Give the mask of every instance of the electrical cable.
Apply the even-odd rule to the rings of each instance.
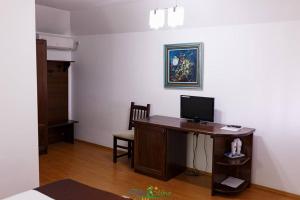
[[[199,135],[198,133],[194,133],[193,138],[193,142],[195,138],[196,135],[196,141],[194,146],[193,144],[193,170],[192,175],[194,176],[198,176],[200,175],[198,170],[196,166],[196,156],[198,147]],[[194,145],[194,142],[193,143]]]
[[[195,147],[193,142],[193,148],[194,146],[193,151],[193,168],[196,169],[195,161],[196,159],[196,152],[198,145],[198,134],[195,135],[194,133],[193,139],[194,141],[194,136],[196,136],[196,145]]]
[[[193,169],[186,172],[185,174],[189,176],[198,176],[200,175],[196,167],[196,153],[197,153],[196,151],[198,147],[198,138],[199,134],[195,133],[193,133]],[[195,135],[196,137],[196,142],[195,139]]]
[[[205,159],[206,163],[205,164],[205,171],[207,171],[208,163],[208,158],[206,144],[207,143],[206,140],[206,135],[204,135],[204,143],[203,147],[204,145]]]

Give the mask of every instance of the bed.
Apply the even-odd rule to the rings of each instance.
[[[108,192],[93,188],[75,181],[70,179],[66,179],[43,186],[40,187],[33,190],[22,193],[6,199],[4,200],[28,200],[26,199],[35,200],[53,200],[51,199],[60,200],[81,200],[85,199],[92,200],[128,200],[129,198],[119,196]]]

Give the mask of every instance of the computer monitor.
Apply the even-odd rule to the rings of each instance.
[[[192,120],[196,122],[204,121],[213,122],[214,120],[214,98],[193,96],[181,95],[181,108],[180,106],[181,115],[180,113],[181,118],[191,119]]]

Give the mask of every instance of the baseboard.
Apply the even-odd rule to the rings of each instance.
[[[201,175],[209,176],[210,178],[212,175],[212,173],[200,170],[187,167],[187,170],[190,171],[194,171]]]
[[[260,185],[251,183],[251,187],[266,191],[271,192],[282,195],[282,196],[289,197],[293,198],[300,199],[300,195],[295,194],[272,188]],[[97,147],[103,149],[107,151],[111,151],[112,153],[112,148],[97,144],[93,143],[78,139],[75,139],[75,141],[89,145]],[[187,167],[187,170],[193,170],[202,175],[210,176],[211,178],[212,174],[212,173],[200,170]]]
[[[287,197],[296,198],[296,199],[300,199],[300,195],[295,194],[279,190],[264,186],[263,186],[256,184],[251,183],[251,187],[266,191],[274,193]],[[191,170],[191,171],[193,170],[202,175],[210,176],[211,178],[212,174],[212,173],[196,169],[191,168],[187,168],[187,170]]]
[[[295,194],[287,192],[281,190],[275,189],[268,187],[256,184],[251,183],[251,187],[256,188],[262,190],[268,191],[274,193],[279,194],[286,197],[292,197],[290,198],[300,199],[300,195]]]
[[[103,149],[107,151],[111,151],[112,153],[113,149],[110,147],[109,147],[97,144],[82,140],[78,139],[75,139],[76,143],[77,142],[83,143],[88,145],[97,147]]]

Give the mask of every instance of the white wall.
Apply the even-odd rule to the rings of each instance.
[[[300,139],[299,133],[300,127],[298,122],[300,110],[300,80],[298,76],[300,72],[300,21],[289,22],[215,27],[172,31],[160,31],[105,35],[83,36],[78,37],[81,44],[79,50],[74,54],[77,62],[73,72],[73,118],[80,121],[76,130],[76,137],[80,139],[106,146],[112,147],[112,133],[127,128],[129,106],[130,100],[142,104],[151,103],[151,114],[156,114],[179,117],[179,95],[184,94],[215,97],[216,103],[216,121],[224,123],[236,124],[256,128],[254,143],[253,170],[253,182],[262,185],[294,193],[300,194],[299,182],[300,176],[299,170],[300,164],[297,158],[300,147],[298,143]],[[163,45],[170,43],[186,43],[189,42],[205,42],[204,91],[194,90],[165,89],[163,85]],[[203,145],[199,145],[199,151],[197,167],[203,171],[205,165],[203,151]],[[190,138],[188,166],[192,166],[192,146]],[[211,151],[211,142],[207,137],[209,156]]]
[[[54,33],[52,34],[70,35],[71,33],[70,16],[70,12],[65,10],[62,10],[45,6],[39,5],[37,3],[36,8],[36,23],[37,31],[39,32]]]
[[[1,198],[39,186],[39,176],[38,159],[37,106],[36,65],[35,46],[35,19],[34,0],[1,0],[0,22],[1,26],[0,39],[0,53],[1,57],[0,62],[1,71],[0,76],[0,89],[1,93],[0,104],[0,137],[0,197]]]
[[[70,12],[65,10],[62,10],[45,6],[40,5],[36,5],[36,31],[39,32],[54,34],[65,35],[71,35]],[[70,51],[52,50],[48,50],[47,52],[47,56],[49,60],[72,60],[72,52]]]

